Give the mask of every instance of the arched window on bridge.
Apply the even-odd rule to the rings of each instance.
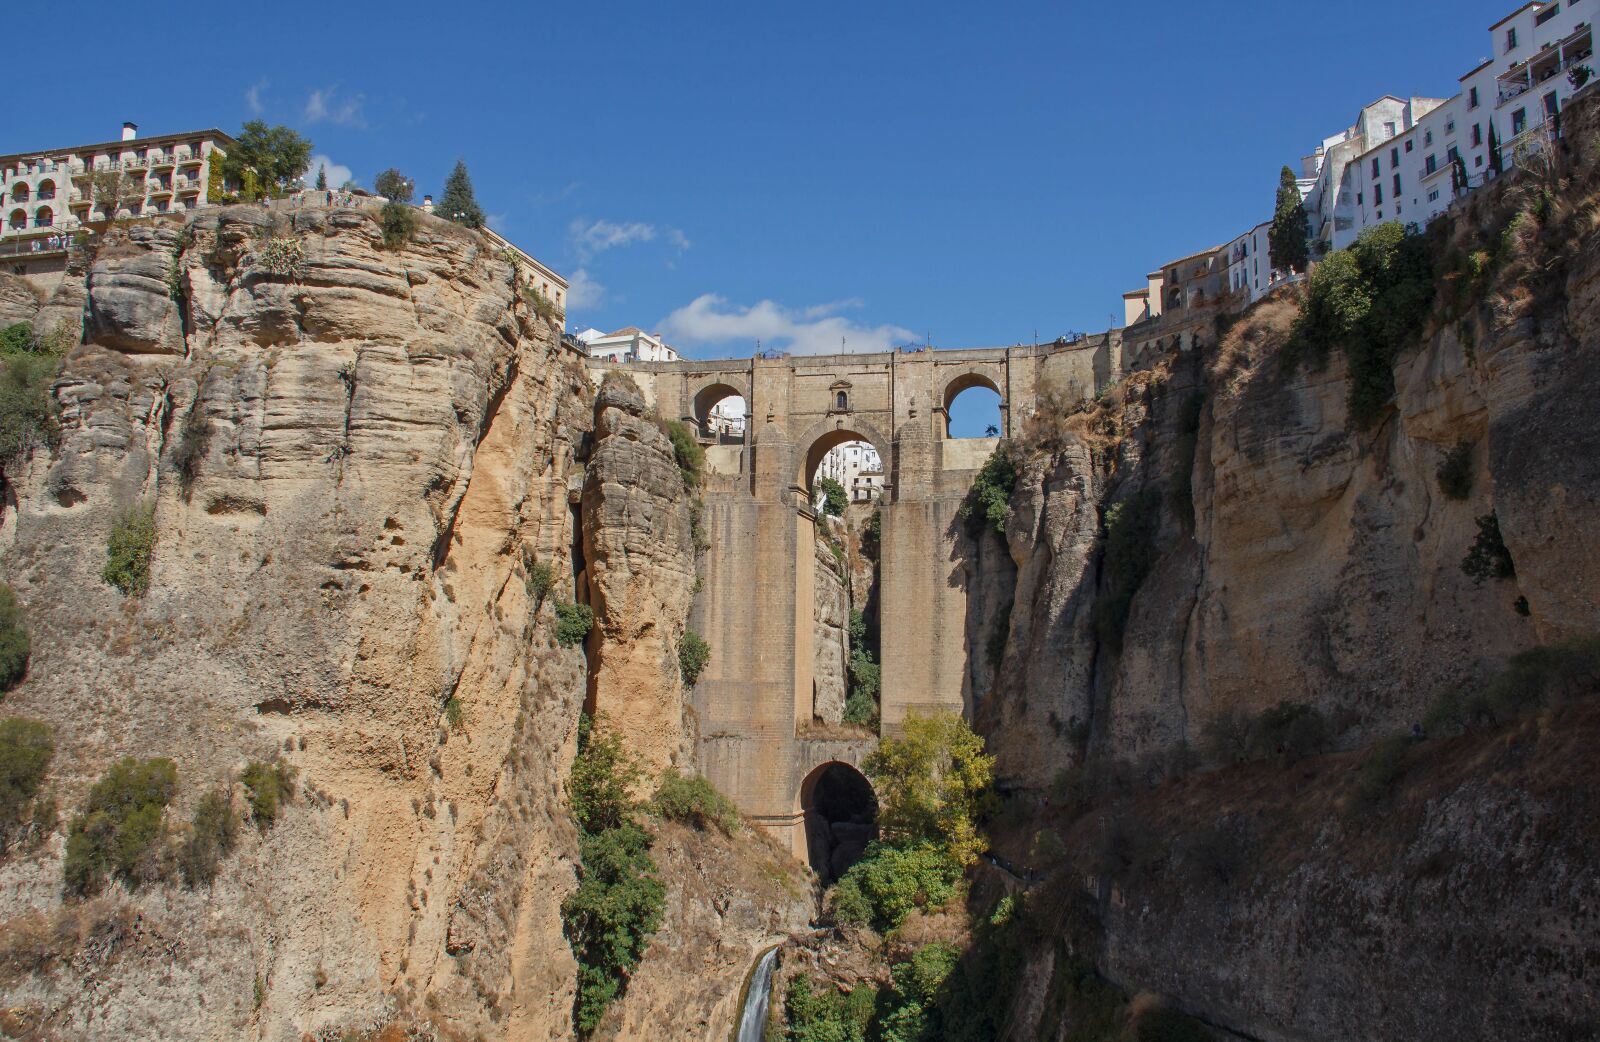
[[[871,443],[857,440],[845,442],[828,449],[821,457],[810,476],[813,507],[821,514],[825,507],[824,479],[835,481],[843,488],[847,502],[870,502],[882,495],[884,483],[884,462]]]
[[[952,382],[946,393],[946,437],[952,439],[984,438],[1001,437],[1006,433],[1002,414],[1000,393],[987,378],[974,374]]]
[[[820,766],[811,772],[802,784],[800,798],[804,821],[808,862],[824,884],[835,881],[864,854],[867,845],[878,837],[877,817],[878,805],[871,783],[850,764],[834,761]]]
[[[718,444],[744,444],[748,420],[748,402],[737,389],[727,384],[714,384],[703,389],[696,395],[694,403],[694,419],[702,440]]]

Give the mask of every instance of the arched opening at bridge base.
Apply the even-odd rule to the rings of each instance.
[[[833,882],[862,857],[868,844],[878,837],[876,797],[868,780],[851,765],[833,760],[814,769],[801,785],[800,802],[804,820],[807,861],[825,885]]]

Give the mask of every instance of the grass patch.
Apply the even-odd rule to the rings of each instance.
[[[282,805],[293,799],[295,771],[291,766],[280,761],[269,763],[251,760],[239,777],[245,787],[252,820],[259,831],[265,832],[275,824],[281,811]]]

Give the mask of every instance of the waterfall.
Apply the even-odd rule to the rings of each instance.
[[[778,950],[775,946],[768,950],[760,959],[751,975],[736,1036],[736,1042],[762,1042],[767,1024],[772,977]]]

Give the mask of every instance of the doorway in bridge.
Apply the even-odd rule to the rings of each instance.
[[[870,783],[857,769],[846,763],[835,761],[820,766],[811,772],[801,786],[801,806],[804,816],[808,863],[825,885],[833,882],[862,857],[868,844],[878,837],[877,801]]]
[[[957,380],[947,392],[946,411],[946,438],[954,439],[996,438],[1004,435],[1005,429],[1001,406],[1002,399],[997,390],[984,378],[974,377],[964,381]]]
[[[810,714],[811,736],[865,737],[876,733],[879,717],[878,615],[877,600],[879,510],[883,490],[884,463],[878,451],[867,441],[841,441],[815,457],[814,465],[808,475],[815,520],[814,572],[812,613],[814,662]]]

